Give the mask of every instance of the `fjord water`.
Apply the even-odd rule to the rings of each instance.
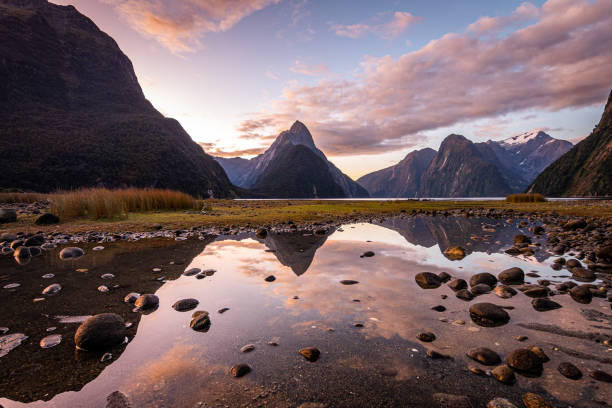
[[[93,245],[85,246],[86,255],[74,261],[60,261],[57,248],[25,265],[17,265],[12,257],[0,257],[0,288],[17,282],[21,286],[0,290],[0,325],[10,329],[5,335],[21,333],[28,337],[0,358],[0,406],[8,407],[106,407],[108,396],[118,390],[128,397],[134,407],[259,406],[293,407],[310,401],[335,406],[432,406],[434,393],[468,395],[475,406],[484,406],[493,397],[506,397],[518,405],[524,391],[534,391],[563,406],[592,401],[612,401],[609,384],[593,381],[587,374],[592,369],[610,370],[610,350],[595,340],[612,335],[609,307],[604,299],[594,298],[590,305],[577,304],[567,294],[553,297],[563,308],[547,312],[534,311],[530,298],[520,292],[509,300],[488,293],[469,302],[461,301],[447,285],[428,290],[420,288],[413,279],[418,272],[447,272],[455,278],[467,279],[479,271],[495,274],[514,265],[541,277],[525,279],[532,284],[541,278],[556,282],[569,280],[570,272],[551,270],[553,257],[542,249],[530,257],[513,257],[504,253],[520,229],[499,219],[418,216],[392,218],[381,224],[353,224],[330,229],[326,234],[270,233],[264,240],[248,234],[181,241],[152,239],[135,242],[105,243],[103,251],[92,251]],[[527,345],[539,345],[550,358],[541,377],[532,378],[518,375],[516,385],[503,385],[489,376],[477,376],[467,371],[467,365],[478,365],[464,354],[473,347],[490,347],[502,356]],[[128,343],[111,351],[112,359],[101,363],[102,353],[75,351],[73,336],[83,317],[106,312],[119,313],[129,324]],[[509,324],[499,327],[482,327],[470,321],[469,306],[480,301],[511,307]],[[170,305],[183,298],[199,299],[197,310],[210,311],[211,327],[204,333],[189,329],[191,312],[176,312]],[[144,315],[122,300],[128,292],[155,293],[161,298],[158,309]],[[572,362],[586,374],[580,381],[567,380],[556,369],[562,361]],[[454,245],[465,247],[468,255],[460,261],[449,261],[441,252]],[[241,378],[230,377],[228,368],[237,363],[248,363],[253,371]],[[322,352],[317,362],[306,361],[297,351],[310,345]],[[204,279],[181,275],[183,271],[195,267],[217,271]],[[38,344],[45,336],[61,334],[62,343],[47,349]],[[61,284],[62,290],[54,296],[41,296],[41,291],[52,282]],[[417,333],[434,332],[437,340],[428,344],[416,340]],[[435,360],[425,356],[430,348],[452,358]],[[239,351],[247,343],[256,346],[249,354]],[[97,291],[100,284],[112,288],[107,294]],[[374,251],[374,257],[359,257],[364,251]],[[339,284],[344,279],[359,281],[353,285]],[[271,274],[277,278],[272,283],[263,280]],[[520,335],[529,337],[525,343],[515,340]],[[430,309],[443,304],[443,313]],[[100,278],[110,272],[115,278]]]

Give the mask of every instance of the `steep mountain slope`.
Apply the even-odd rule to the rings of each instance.
[[[481,154],[477,146],[462,135],[451,134],[443,141],[438,152],[422,176],[421,185],[421,197],[469,197],[504,196],[512,191],[497,166]]]
[[[241,187],[255,189],[261,187],[260,181],[268,168],[278,160],[285,161],[285,149],[288,145],[303,146],[320,159],[328,171],[332,181],[342,189],[342,195],[333,197],[368,197],[367,191],[361,186],[340,171],[334,164],[327,160],[326,156],[315,145],[311,134],[303,123],[296,121],[289,130],[281,132],[269,148],[262,154],[248,161],[240,158],[215,158],[224,168],[228,173],[233,183]],[[309,172],[317,172],[321,169],[310,169],[305,165],[308,163],[302,163],[305,174],[300,176],[302,181],[306,180]],[[306,153],[301,153],[301,159],[306,158]],[[279,189],[278,193],[285,197],[283,191]]]
[[[590,135],[549,166],[540,174],[529,188],[527,192],[534,192],[544,194],[548,196],[612,196],[612,92],[611,92],[603,114],[599,123]]]
[[[130,61],[121,51],[113,39],[103,32],[88,18],[81,14],[72,6],[59,6],[43,0],[0,0],[0,135],[0,188],[17,188],[42,191],[90,186],[129,186],[173,188],[197,195],[208,196],[208,190],[221,197],[234,195],[234,189],[222,168],[193,141],[176,120],[165,118],[145,99]]]
[[[420,191],[422,175],[435,156],[437,151],[426,147],[425,149],[413,151],[408,154],[398,164],[367,174],[356,181],[365,188],[369,192],[372,197],[399,197],[408,198],[418,196]]]

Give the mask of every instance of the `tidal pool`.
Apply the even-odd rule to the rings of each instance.
[[[550,297],[563,307],[547,312],[534,311],[530,298],[522,293],[505,300],[489,292],[469,302],[458,299],[446,283],[436,289],[422,289],[414,282],[418,272],[446,273],[467,280],[476,273],[489,272],[497,276],[504,268],[519,267],[540,277],[525,277],[528,284],[545,278],[553,284],[570,280],[571,272],[551,269],[554,257],[542,248],[529,257],[506,255],[515,234],[529,232],[499,219],[421,216],[392,218],[381,224],[351,224],[329,229],[325,235],[271,232],[264,240],[246,234],[180,241],[158,239],[104,244],[105,250],[93,251],[94,245],[84,246],[86,255],[76,260],[60,261],[57,248],[21,267],[9,256],[0,257],[0,287],[17,282],[20,286],[0,289],[0,327],[7,327],[7,348],[0,353],[0,404],[4,407],[107,407],[107,397],[118,390],[129,399],[132,407],[261,406],[296,407],[309,402],[311,407],[361,406],[436,407],[436,393],[467,395],[474,407],[484,407],[493,397],[505,397],[520,407],[522,394],[531,390],[560,407],[604,406],[612,400],[612,386],[588,376],[594,370],[612,371],[612,351],[601,342],[612,337],[611,308],[605,298],[594,298],[590,304],[576,304],[568,294]],[[467,370],[470,365],[490,370],[465,356],[466,350],[487,346],[503,358],[516,349],[533,345],[541,346],[549,358],[540,377],[517,376],[515,385],[504,385],[488,375],[478,376]],[[107,312],[119,313],[129,324],[127,344],[108,351],[113,355],[76,351],[73,338],[78,325],[89,316]],[[468,308],[479,301],[509,307],[510,323],[499,327],[482,327],[471,321]],[[205,332],[190,330],[191,312],[178,312],[170,306],[185,297],[199,300],[197,309],[210,312],[211,327]],[[160,307],[144,315],[122,300],[130,292],[157,294]],[[571,362],[584,373],[581,380],[569,380],[556,369],[561,362]],[[446,247],[462,245],[468,256],[453,262],[442,255]],[[253,371],[240,379],[228,374],[235,363],[247,363]],[[298,352],[305,347],[317,347],[322,354],[316,362],[306,361]],[[191,268],[212,269],[217,272],[203,279],[181,274]],[[433,332],[437,340],[426,344],[415,337],[422,332]],[[53,282],[62,286],[54,296],[40,293]],[[41,348],[41,340],[50,336],[60,344]],[[427,350],[434,350],[447,358],[427,358]],[[250,343],[255,349],[244,354],[240,349]],[[374,257],[359,257],[366,251],[374,251]],[[342,280],[359,281],[352,285],[341,285]],[[104,293],[97,289],[103,284],[110,289]],[[444,306],[442,313],[431,309],[435,306]],[[271,274],[277,278],[271,282],[264,281]]]

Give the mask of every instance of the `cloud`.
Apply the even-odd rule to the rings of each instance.
[[[257,155],[263,153],[266,149],[266,147],[260,147],[243,149],[231,150],[224,150],[219,148],[213,143],[200,142],[199,144],[204,150],[207,154],[219,157],[239,157],[253,155]]]
[[[174,53],[181,54],[192,52],[201,47],[201,40],[206,34],[227,31],[244,18],[257,11],[276,3],[281,0],[183,0],[179,1],[163,0],[100,0],[106,3],[111,4],[117,11],[134,29],[142,34],[153,38]]]
[[[272,80],[278,80],[280,79],[278,75],[273,71],[270,69],[268,69],[265,74],[267,75],[265,76]]]
[[[387,22],[378,22],[384,17],[388,16],[388,13],[381,14],[374,18],[371,22],[367,22],[350,25],[333,24],[331,28],[337,35],[355,39],[369,34],[373,34],[381,37],[385,39],[393,39],[402,33],[410,26],[421,20],[422,17],[413,16],[411,13],[407,12],[396,11]]]
[[[532,109],[552,111],[604,104],[610,91],[612,72],[612,48],[605,39],[612,38],[612,3],[608,0],[549,0],[538,10],[524,3],[508,18],[503,18],[484,24],[481,19],[462,33],[449,33],[415,51],[400,56],[364,57],[358,72],[352,80],[324,78],[314,85],[289,85],[277,101],[250,119],[266,120],[266,127],[282,130],[297,118],[307,124],[322,149],[330,155],[350,155],[382,152],[415,146],[424,139],[421,132]],[[531,19],[535,19],[516,27],[521,18]]]
[[[293,66],[290,67],[290,70],[295,73],[311,76],[320,76],[327,75],[330,71],[328,67],[324,64],[312,65],[308,65],[302,62],[303,61],[296,60]]]

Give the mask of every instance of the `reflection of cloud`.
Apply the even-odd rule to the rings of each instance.
[[[361,65],[362,71],[354,80],[324,79],[313,85],[296,84],[285,89],[281,98],[267,110],[254,115],[251,119],[264,120],[278,129],[296,118],[308,123],[322,150],[331,155],[370,154],[414,146],[422,142],[421,132],[468,121],[498,116],[527,109],[556,110],[602,104],[610,91],[609,79],[612,73],[612,47],[603,39],[612,38],[612,3],[608,0],[548,0],[536,13],[532,6],[522,5],[509,17],[479,20],[469,29],[461,33],[449,33],[419,49],[396,58],[389,55],[380,57],[366,57]]]
[[[369,34],[373,34],[386,39],[393,39],[405,31],[409,27],[423,18],[415,16],[408,12],[397,11],[390,16],[391,18],[384,22],[379,22],[384,15],[379,15],[371,21],[367,22],[349,25],[334,24],[330,27],[337,35],[355,39]]]

